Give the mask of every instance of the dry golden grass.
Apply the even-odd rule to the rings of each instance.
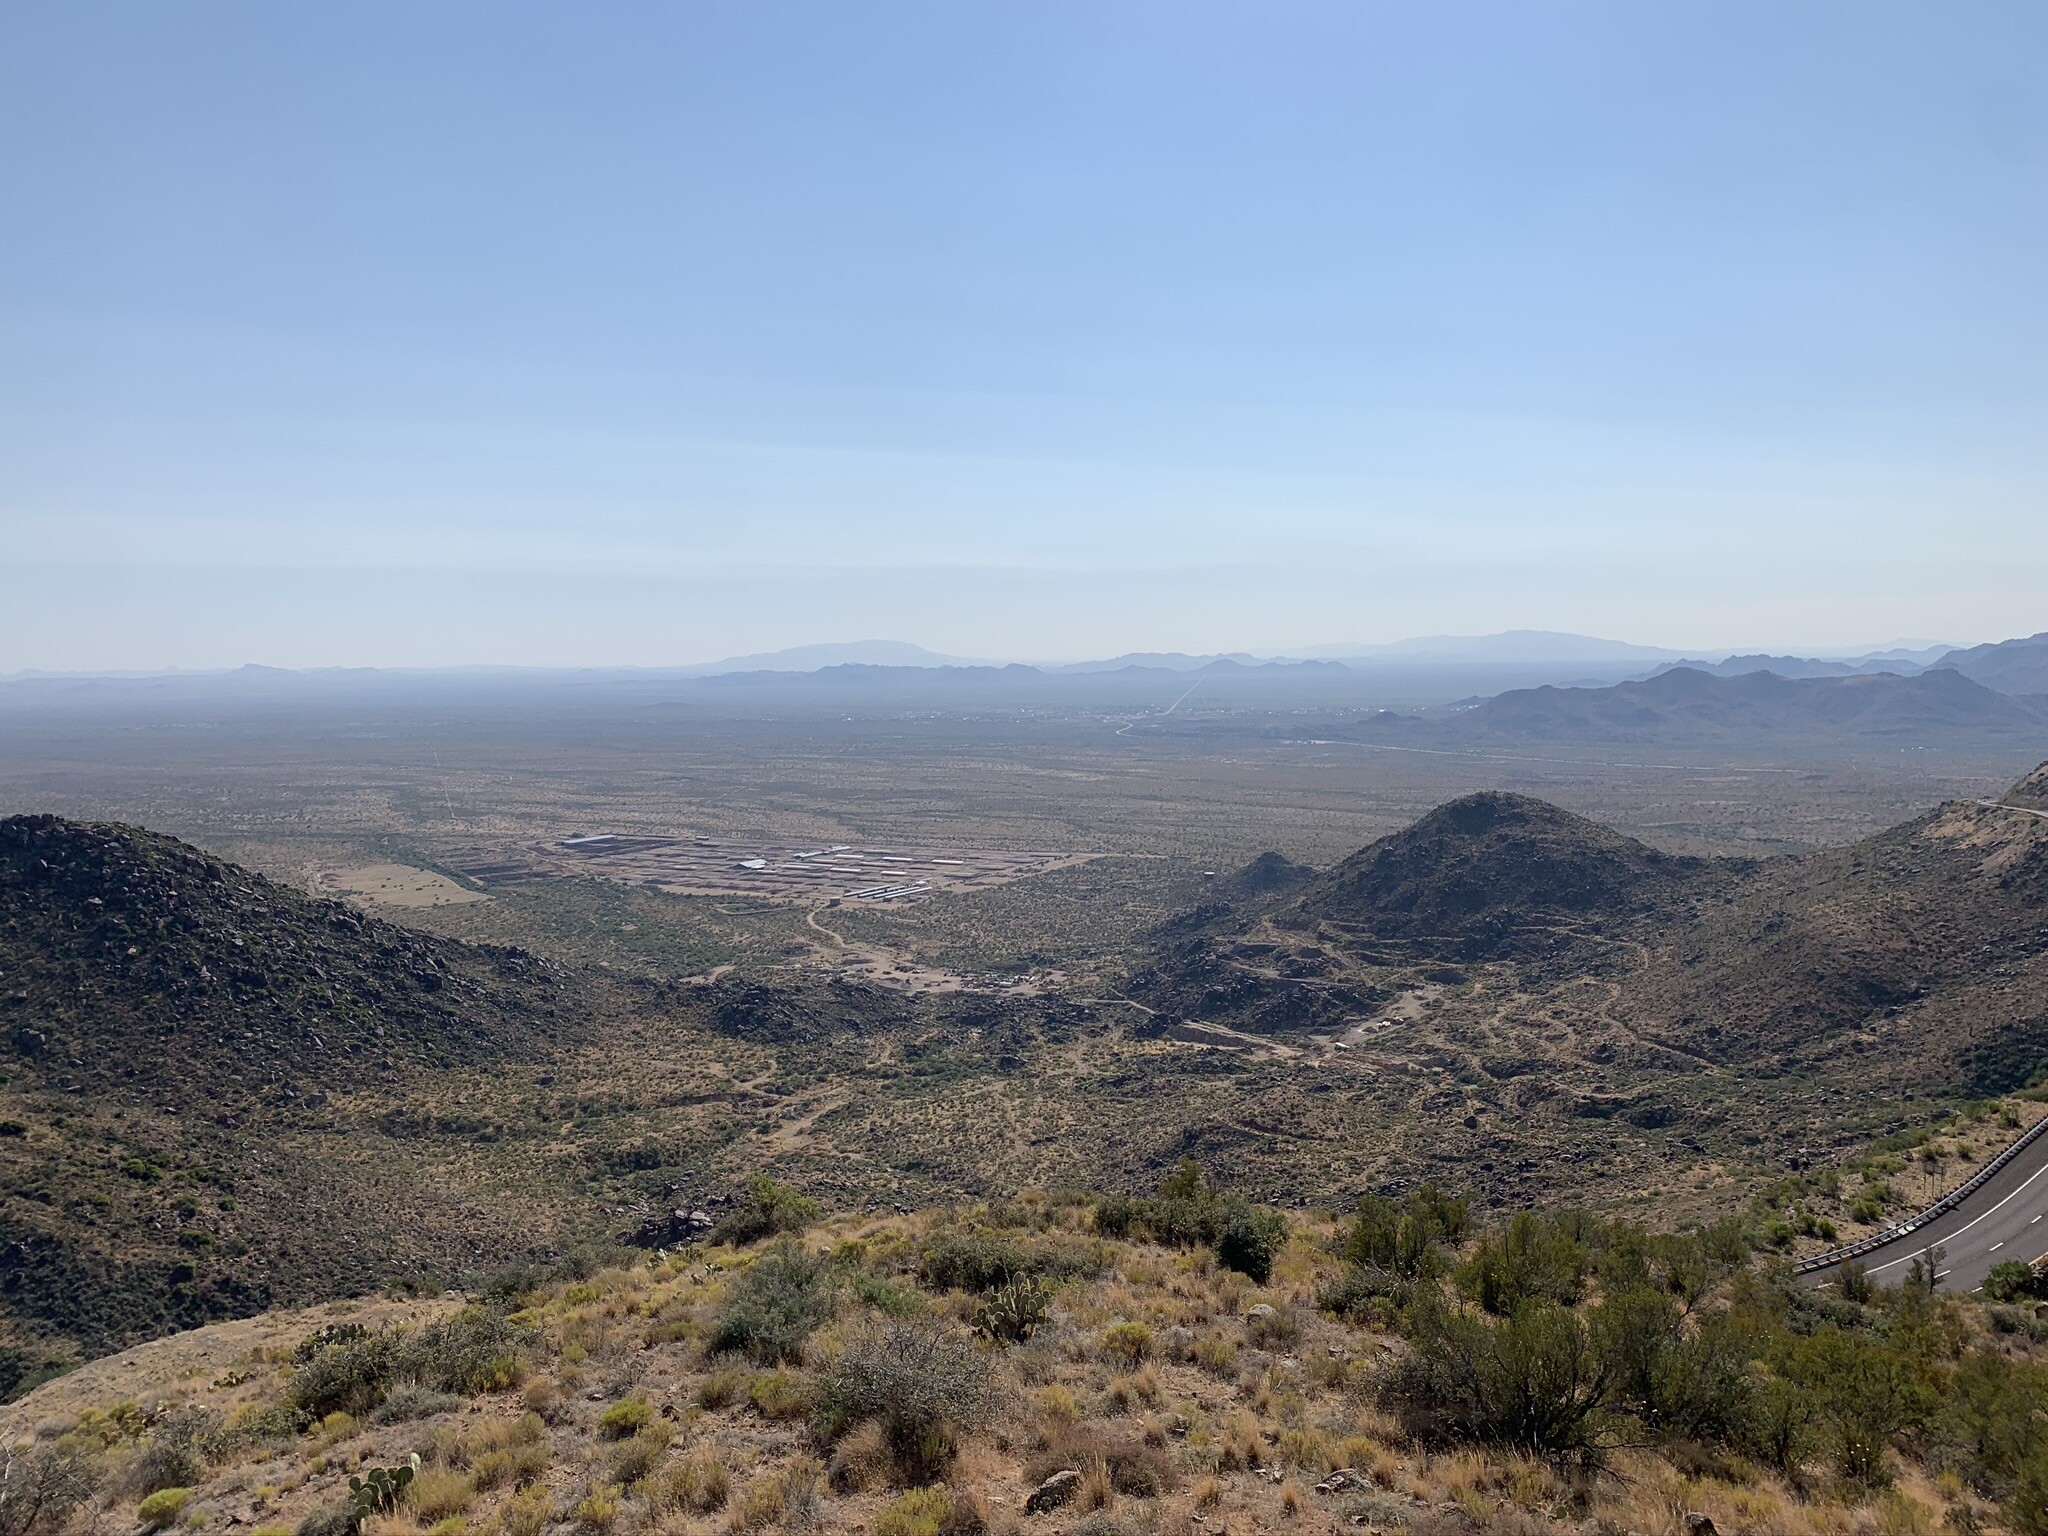
[[[464,1512],[474,1500],[477,1490],[471,1479],[462,1473],[429,1467],[419,1472],[407,1489],[407,1500],[417,1518],[430,1525]]]
[[[1353,1363],[1379,1359],[1378,1336],[1313,1315],[1300,1297],[1327,1256],[1290,1254],[1288,1280],[1257,1289],[1197,1256],[1116,1244],[1106,1273],[1061,1286],[1045,1334],[1000,1356],[1007,1407],[944,1471],[947,1498],[901,1511],[935,1523],[930,1536],[1009,1536],[1031,1487],[1055,1470],[1074,1470],[1082,1482],[1069,1513],[1042,1527],[1063,1532],[1092,1516],[1134,1533],[1182,1529],[1198,1514],[1237,1529],[1337,1530],[1365,1500],[1375,1522],[1401,1515],[1422,1536],[1572,1536],[1590,1520],[1603,1532],[1687,1536],[1685,1514],[1705,1512],[1726,1536],[1943,1536],[1948,1511],[1969,1507],[1995,1526],[1995,1517],[1958,1478],[1930,1479],[1907,1466],[1895,1490],[1873,1496],[1814,1479],[1803,1493],[1745,1466],[1731,1478],[1688,1477],[1663,1454],[1616,1452],[1611,1475],[1580,1483],[1531,1458],[1476,1450],[1424,1456],[1380,1412],[1359,1406],[1362,1376],[1310,1368],[1334,1346]],[[650,1320],[709,1319],[741,1256],[715,1254],[602,1273],[527,1299],[524,1313],[539,1329],[531,1380],[412,1425],[325,1422],[313,1433],[236,1454],[194,1492],[214,1528],[293,1525],[337,1499],[349,1473],[425,1454],[404,1513],[366,1536],[537,1536],[571,1527],[581,1536],[754,1536],[805,1530],[878,1532],[881,1512],[903,1503],[896,1458],[879,1424],[856,1423],[825,1445],[811,1427],[821,1385],[853,1313],[813,1337],[803,1365],[762,1372],[707,1358],[694,1338],[648,1340]],[[848,1262],[909,1264],[931,1217],[831,1221],[805,1241]],[[1249,1352],[1245,1308],[1262,1299],[1294,1310],[1300,1357]],[[1316,1492],[1315,1484],[1336,1467],[1351,1467],[1372,1489]],[[271,1390],[283,1382],[282,1361],[250,1365]],[[184,1397],[205,1407],[212,1390],[195,1376]]]

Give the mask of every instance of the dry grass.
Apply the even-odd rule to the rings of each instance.
[[[711,1447],[698,1446],[672,1464],[665,1479],[665,1495],[671,1506],[686,1513],[705,1514],[722,1509],[728,1500],[731,1481],[729,1470]]]
[[[1360,1377],[1380,1355],[1376,1336],[1313,1315],[1281,1282],[1257,1291],[1197,1256],[1124,1246],[1104,1275],[1063,1285],[1044,1335],[998,1356],[1008,1406],[946,1469],[944,1499],[912,1499],[896,1482],[895,1450],[874,1422],[841,1427],[823,1464],[811,1455],[824,1372],[858,1321],[853,1304],[805,1348],[805,1365],[753,1372],[706,1360],[694,1342],[649,1342],[649,1323],[713,1308],[732,1267],[721,1255],[604,1273],[528,1300],[548,1343],[525,1390],[493,1393],[411,1424],[331,1423],[285,1444],[235,1451],[194,1494],[214,1527],[290,1526],[335,1500],[350,1471],[398,1462],[416,1445],[426,1458],[404,1514],[370,1536],[544,1536],[551,1529],[587,1536],[736,1536],[812,1529],[931,1536],[1012,1536],[1025,1494],[1058,1470],[1080,1475],[1071,1512],[1045,1529],[1172,1531],[1201,1515],[1239,1529],[1320,1529],[1345,1517],[1343,1499],[1366,1501],[1383,1529],[1403,1523],[1420,1536],[1558,1536],[1560,1521],[1647,1536],[1686,1536],[1684,1514],[1704,1511],[1727,1536],[1944,1536],[1947,1512],[1968,1506],[1997,1521],[1963,1484],[1907,1473],[1893,1492],[1873,1497],[1817,1479],[1799,1497],[1781,1481],[1739,1466],[1731,1476],[1685,1475],[1683,1456],[1618,1452],[1611,1475],[1582,1488],[1530,1458],[1476,1451],[1422,1456],[1380,1413],[1360,1408]],[[850,1264],[909,1264],[931,1217],[832,1223],[807,1240]],[[1320,1495],[1311,1486],[1336,1467],[1352,1467],[1372,1489]],[[1276,1342],[1291,1329],[1301,1354],[1293,1361],[1247,1351],[1254,1333]],[[1249,1325],[1244,1308],[1269,1297],[1287,1320]],[[1296,1256],[1289,1284],[1311,1284],[1317,1260]],[[186,1395],[204,1406],[210,1377],[194,1376]],[[252,1363],[262,1382],[281,1383],[278,1363]],[[1354,1363],[1346,1373],[1312,1368],[1333,1357]]]

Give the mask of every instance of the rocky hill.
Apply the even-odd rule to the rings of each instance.
[[[477,1127],[491,1123],[488,1108],[454,1108],[477,1075],[550,1059],[582,1034],[592,1000],[556,967],[524,952],[437,940],[301,894],[173,840],[131,827],[22,815],[0,821],[0,1280],[0,1393],[43,1358],[108,1348],[173,1327],[422,1272],[448,1271],[517,1245],[458,1192],[428,1175],[435,1136],[414,1134],[398,1146],[372,1129],[388,1124]]]
[[[165,837],[122,825],[75,823],[47,815],[0,820],[0,976],[8,1042],[24,1071],[68,1091],[118,1092],[125,1099],[218,1117],[246,1113],[259,1103],[284,1104],[375,1073],[473,1064],[547,1049],[567,1028],[559,969],[523,951],[458,944],[375,920],[339,902],[317,900]]]
[[[1577,1536],[1590,1532],[1950,1532],[2029,1529],[2044,1343],[2020,1307],[1908,1288],[1819,1296],[1753,1255],[1739,1219],[1680,1234],[1650,1223],[1473,1210],[1440,1187],[1362,1203],[1353,1217],[1265,1210],[1206,1187],[1191,1164],[1147,1199],[1026,1195],[911,1214],[826,1214],[801,1201],[776,1225],[489,1297],[356,1303],[211,1327],[91,1364],[0,1413],[14,1532],[57,1536],[126,1529],[388,1536],[640,1532],[876,1536],[1387,1531],[1429,1536]],[[1868,1381],[1911,1384],[1875,1402]]]
[[[1421,942],[1447,958],[1472,960],[1550,949],[1559,935],[1618,930],[1733,871],[1737,866],[1669,855],[1536,798],[1485,791],[1442,805],[1411,826],[1364,848],[1320,877],[1301,897],[1296,908],[1303,918],[1356,926],[1379,938]]]
[[[1834,1142],[1850,1123],[1904,1123],[1937,1107],[2025,1085],[2048,1066],[2048,819],[2033,808],[2048,780],[2048,768],[2029,775],[2002,804],[1958,800],[1845,849],[1756,861],[1676,858],[1540,801],[1496,792],[1458,799],[1341,862],[1292,903],[1238,923],[1171,932],[1131,979],[1132,994],[1184,1032],[1194,1024],[1253,1032],[1382,1080],[1457,1082],[1441,1101],[1500,1111],[1499,1130],[1475,1113],[1465,1124],[1496,1152],[1560,1119],[1625,1115],[1693,1150]]]
[[[1625,1007],[1650,1027],[1715,1059],[1798,1072],[1838,1071],[1855,1063],[1870,1081],[1981,1093],[2017,1087],[2048,1063],[2048,820],[2021,809],[1955,802],[1845,849],[1762,863],[1720,903],[1708,904],[1657,933],[1648,963],[1630,980]]]
[[[2004,798],[2006,803],[2026,808],[2048,809],[2048,764],[2020,780]]]

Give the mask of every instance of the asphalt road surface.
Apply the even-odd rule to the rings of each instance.
[[[1912,1260],[1936,1244],[1945,1250],[1939,1273],[1942,1288],[1966,1293],[1979,1287],[1993,1265],[2013,1259],[2031,1262],[2048,1255],[2048,1136],[2043,1136],[1961,1205],[1910,1234],[1860,1257],[1871,1279],[1893,1287],[1903,1279]],[[1825,1285],[1838,1280],[1838,1266],[1805,1275],[1808,1284]]]

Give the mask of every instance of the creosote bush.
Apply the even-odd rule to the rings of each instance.
[[[997,1396],[989,1362],[974,1348],[972,1340],[933,1318],[879,1320],[858,1331],[849,1340],[824,1383],[822,1424],[828,1437],[835,1439],[867,1420],[878,1426],[901,1482],[911,1486],[935,1480],[954,1457],[959,1436],[988,1424],[995,1414]]]
[[[1108,1237],[1142,1237],[1172,1247],[1210,1246],[1220,1262],[1262,1284],[1270,1278],[1273,1261],[1288,1238],[1286,1219],[1280,1212],[1253,1205],[1239,1196],[1226,1194],[1209,1185],[1195,1159],[1186,1158],[1153,1197],[1104,1197],[1096,1203],[1094,1218],[1097,1231]]]
[[[381,1407],[396,1388],[405,1384],[424,1391],[468,1397],[517,1385],[524,1377],[526,1346],[522,1334],[501,1311],[474,1306],[412,1332],[385,1330],[371,1332],[353,1324],[325,1330],[300,1343],[298,1363],[286,1394],[287,1405],[307,1424],[320,1422],[336,1412],[362,1419]]]
[[[793,1242],[779,1245],[763,1255],[734,1282],[720,1311],[711,1342],[715,1351],[742,1351],[762,1365],[799,1360],[805,1339],[834,1313],[832,1270],[827,1259],[801,1251]]]

